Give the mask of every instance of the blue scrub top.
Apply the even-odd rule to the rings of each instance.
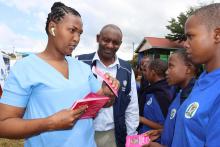
[[[172,143],[172,147],[176,147],[181,145],[181,147],[205,147],[203,146],[210,147],[215,147],[219,146],[220,134],[220,89],[219,91],[220,85],[220,69],[217,69],[209,73],[203,72],[200,77],[195,84],[193,90],[189,96],[180,107],[177,114],[176,122],[173,141]]]
[[[174,133],[176,117],[177,112],[181,104],[180,103],[180,96],[181,90],[177,95],[173,102],[172,103],[169,108],[168,114],[165,121],[164,126],[163,133],[162,131],[161,138],[161,144],[163,145],[167,145],[165,146],[170,147],[172,143]]]
[[[89,66],[82,62],[72,58],[73,57],[66,57],[66,61],[68,62],[68,66],[69,78],[67,79],[59,72],[53,67],[43,60],[37,56],[33,54],[26,57],[16,63],[13,67],[5,83],[3,95],[0,101],[2,103],[18,107],[26,108],[25,110],[24,119],[31,119],[44,118],[49,116],[61,110],[70,108],[75,101],[82,98],[91,92],[97,92],[101,87],[101,85],[93,75]],[[82,119],[77,121],[75,125],[71,128],[67,130],[63,130],[55,131],[44,132],[26,139],[25,143],[25,147],[46,147],[44,146],[53,147],[68,147],[72,146],[77,147],[95,147],[93,123],[92,119]]]
[[[165,120],[165,119],[162,112],[160,107],[154,94],[147,94],[146,97],[146,102],[144,106],[144,116],[145,118],[150,120],[156,123],[158,123],[162,125],[163,125],[163,124]],[[140,128],[139,133],[139,134],[143,133],[152,129],[152,128],[146,125],[144,125]]]

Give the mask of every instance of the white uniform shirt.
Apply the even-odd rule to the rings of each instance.
[[[137,93],[136,84],[133,70],[132,69],[131,80],[131,90],[130,92],[131,100],[126,110],[125,115],[126,122],[127,132],[128,135],[137,134],[136,130],[139,124],[139,111]],[[102,108],[99,112],[97,116],[94,120],[94,127],[96,131],[105,131],[109,130],[114,129],[114,123],[113,110],[113,106],[112,106],[108,108]],[[117,57],[116,58],[115,62],[107,67],[102,63],[96,51],[95,57],[94,55],[93,61],[96,61],[96,67],[105,73],[109,73],[112,77],[116,77],[117,69],[118,66],[121,66]],[[99,76],[98,78],[97,76],[98,80],[102,81],[102,78],[101,80]]]

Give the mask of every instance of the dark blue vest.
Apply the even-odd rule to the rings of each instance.
[[[131,71],[132,73],[131,67],[129,63],[123,60],[119,59],[119,64],[120,64],[117,69],[116,79],[120,81],[120,85],[121,85],[118,93],[118,97],[115,100],[115,102],[113,106],[114,121],[115,129],[115,134],[117,147],[124,147],[125,145],[126,140],[127,132],[125,121],[125,112],[130,102],[130,96],[129,94],[131,90]],[[90,54],[86,54],[78,56],[78,59],[88,64],[92,67],[96,63],[92,63],[93,58],[95,54],[96,53],[92,53]]]

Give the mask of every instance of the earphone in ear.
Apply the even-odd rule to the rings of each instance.
[[[51,29],[51,35],[55,37],[55,31],[54,33],[55,28],[53,26]]]

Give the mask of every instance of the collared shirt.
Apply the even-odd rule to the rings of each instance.
[[[139,115],[138,102],[136,85],[135,80],[134,73],[132,70],[131,81],[131,90],[130,92],[131,100],[126,110],[125,115],[126,124],[127,130],[127,134],[129,135],[136,134],[136,128],[138,127],[139,123]],[[114,128],[114,127],[113,107],[113,106],[110,107],[101,109],[94,121],[94,127],[96,131],[106,131]],[[95,57],[94,55],[93,61],[96,61],[96,67],[98,68],[105,73],[109,73],[112,77],[116,77],[117,69],[120,65],[117,55],[115,59],[115,62],[107,67],[103,64],[98,55],[96,51]],[[97,77],[99,81],[102,81],[100,77]]]
[[[161,144],[170,147],[172,143],[172,138],[173,140],[175,126],[176,118],[176,114],[181,104],[180,101],[180,94],[182,91],[181,89],[180,91],[176,96],[169,108],[168,114],[165,121],[163,131],[161,135]]]
[[[175,129],[172,145],[172,147],[176,147],[181,145],[181,147],[193,147],[197,146],[202,147],[215,147],[219,146],[220,134],[219,136],[220,130],[220,125],[219,127],[220,121],[220,93],[219,89],[220,83],[220,68],[208,73],[205,71],[201,74],[199,78],[195,84],[192,91],[187,99],[182,104],[177,112],[177,116],[176,120]]]
[[[180,89],[172,103],[169,108],[169,109],[164,125],[163,131],[161,135],[161,144],[166,146],[171,147],[174,134],[174,132],[176,120],[177,113],[181,105],[188,97],[191,92],[192,89],[196,81],[196,79],[194,78],[192,78],[185,88],[181,89]]]

